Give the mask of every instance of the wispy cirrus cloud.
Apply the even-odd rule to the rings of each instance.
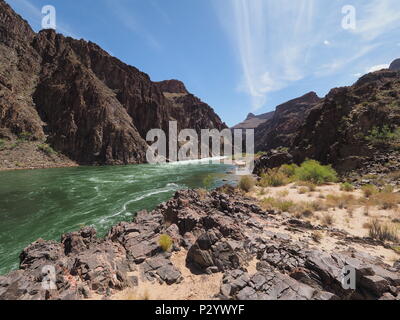
[[[394,34],[400,35],[400,0],[372,0],[367,3],[363,0],[352,1],[357,13],[357,28],[353,30],[343,30],[341,23],[343,18],[342,7],[348,4],[347,0],[330,1],[300,0],[250,0],[232,0],[230,1],[220,1],[215,5],[217,14],[237,53],[243,76],[239,87],[251,97],[253,111],[263,107],[271,93],[284,89],[297,82],[310,77],[318,78],[344,74],[352,75],[363,73],[374,65],[382,64],[389,55],[383,48],[392,42],[392,47],[397,47],[398,41]]]
[[[145,40],[147,44],[156,49],[161,49],[161,45],[159,41],[150,32],[145,29],[139,21],[138,17],[134,13],[134,12],[125,5],[123,1],[107,0],[108,6],[120,23],[126,28],[137,35]]]

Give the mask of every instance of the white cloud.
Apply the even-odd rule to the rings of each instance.
[[[248,93],[252,99],[252,109],[256,110],[262,107],[266,102],[268,93],[276,91],[285,87],[291,82],[301,80],[304,76],[303,62],[309,58],[308,53],[309,48],[320,41],[315,38],[309,37],[313,22],[315,0],[299,0],[295,1],[289,0],[274,1],[256,0],[232,0],[230,1],[221,1],[216,4],[218,15],[232,41],[238,55],[243,74],[243,78],[240,89]]]
[[[367,41],[371,41],[388,32],[400,28],[400,1],[396,0],[370,0],[366,5],[364,1],[357,6],[357,27],[354,31],[354,33],[360,36]]]
[[[381,65],[376,65],[371,67],[367,69],[366,73],[370,73],[384,69],[388,69],[390,65],[388,64],[379,64]]]
[[[367,3],[365,0],[354,0],[357,16],[357,27],[355,31],[342,29],[342,1],[323,2],[314,0],[231,0],[229,1],[213,1],[220,21],[227,33],[237,54],[243,76],[239,88],[251,97],[253,111],[263,107],[271,93],[284,89],[303,79],[326,77],[334,75],[346,75],[360,76],[374,64],[385,62],[393,58],[394,53],[386,51],[385,46],[389,44],[393,47],[393,39],[397,39],[395,32],[400,29],[400,0],[372,0]],[[330,47],[328,51],[322,46]]]

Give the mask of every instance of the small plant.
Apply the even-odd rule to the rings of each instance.
[[[265,173],[261,175],[261,180],[260,178],[259,185],[262,187],[278,187],[286,185],[289,181],[287,175],[286,175],[278,169],[276,168],[274,169],[270,169]]]
[[[307,181],[319,185],[326,183],[333,182],[337,182],[337,174],[335,170],[330,166],[323,166],[318,162],[314,160],[307,160],[299,167],[295,171],[295,176],[298,181]]]
[[[0,150],[2,150],[5,145],[5,140],[1,139],[0,140]]]
[[[28,132],[21,132],[18,136],[18,140],[22,142],[26,141],[30,141],[32,138],[32,134]]]
[[[311,234],[311,238],[317,243],[320,243],[323,238],[323,237],[322,233],[321,233],[317,231],[316,231]]]
[[[255,184],[255,179],[251,176],[243,176],[240,180],[239,185],[240,189],[246,192],[249,192],[254,188]]]
[[[51,147],[47,144],[41,144],[36,148],[41,151],[48,155],[51,155],[56,153],[56,151]]]
[[[341,183],[340,189],[341,191],[350,192],[354,191],[354,186],[351,184],[347,182],[346,182],[342,184]]]
[[[300,194],[306,194],[309,190],[309,189],[305,187],[301,187],[301,189],[300,187],[298,191],[299,193]]]
[[[396,227],[392,225],[380,223],[378,219],[374,219],[371,223],[369,230],[369,236],[374,239],[376,239],[382,241],[387,241],[398,242],[399,240],[398,231]]]
[[[317,191],[317,185],[311,182],[305,181],[303,182],[298,182],[297,185],[299,186],[308,188],[309,193],[310,192],[314,192]]]
[[[279,170],[281,172],[285,175],[290,178],[294,176],[296,171],[297,168],[298,170],[298,166],[295,164],[285,164],[284,166],[283,164]]]
[[[270,197],[261,201],[261,206],[267,210],[273,209],[278,210],[284,212],[288,212],[296,205],[292,202],[294,201],[288,201],[279,199],[275,199],[275,198]]]
[[[373,127],[368,136],[364,138],[369,142],[374,145],[380,145],[378,144],[386,145],[396,141],[400,140],[400,128],[391,129],[388,125],[385,125],[381,127]]]
[[[203,186],[207,189],[211,189],[214,184],[215,180],[214,176],[210,174],[206,176],[203,180]]]
[[[368,184],[370,185],[364,185],[362,188],[363,193],[365,197],[369,198],[373,195],[377,194],[379,191],[376,186],[372,185]]]
[[[325,213],[322,217],[322,222],[324,225],[329,226],[333,225],[334,221],[335,221],[333,215],[329,213]]]
[[[165,234],[164,234],[160,236],[159,241],[159,245],[164,252],[168,252],[171,248],[173,244],[173,240],[172,239],[169,235]]]
[[[276,194],[280,197],[284,198],[288,196],[289,195],[289,191],[287,190],[283,190],[281,191]]]

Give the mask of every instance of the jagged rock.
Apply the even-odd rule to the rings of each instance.
[[[61,242],[64,246],[64,251],[66,255],[73,253],[75,254],[87,249],[89,244],[96,238],[96,230],[90,227],[86,227],[77,232],[69,233],[62,236]]]
[[[234,243],[222,239],[222,235],[214,231],[209,231],[198,238],[195,244],[189,250],[186,261],[189,265],[191,264],[205,271],[211,267],[215,267],[222,272],[226,270],[239,268],[243,262],[243,259],[239,250],[234,250]]]
[[[284,164],[288,164],[293,163],[293,156],[289,153],[285,151],[271,151],[265,155],[263,155],[260,159],[256,160],[255,165],[254,173],[258,175],[260,175],[268,169],[279,167]]]

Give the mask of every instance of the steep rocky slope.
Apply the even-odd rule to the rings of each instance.
[[[398,127],[400,123],[400,73],[398,67],[398,59],[392,63],[390,68],[365,75],[352,86],[332,89],[324,99],[315,102],[300,121],[290,117],[283,120],[284,125],[294,130],[280,139],[279,135],[286,130],[272,131],[266,136],[256,136],[256,143],[259,151],[270,151],[281,146],[288,148],[289,154],[268,154],[258,162],[256,171],[260,172],[262,168],[271,167],[270,163],[277,165],[284,161],[292,160],[298,163],[308,158],[315,159],[327,164],[331,164],[338,170],[343,173],[356,169],[364,168],[376,159],[380,159],[380,165],[397,167],[392,160],[398,148],[399,140]],[[290,127],[290,121],[294,121],[295,125]]]
[[[148,75],[131,66],[125,64],[107,53],[94,43],[74,39],[57,34],[52,30],[44,30],[36,34],[25,21],[12,10],[4,1],[0,0],[0,54],[2,58],[0,64],[0,138],[12,139],[19,135],[29,133],[31,140],[47,141],[55,150],[64,154],[78,163],[91,164],[115,164],[144,162],[147,145],[144,140],[148,131],[154,128],[160,128],[168,132],[168,121],[177,120],[179,129],[186,128],[202,129],[207,128],[221,129],[226,127],[210,107],[188,92],[180,81],[170,81],[158,83],[152,82]]]
[[[400,123],[400,71],[383,70],[368,74],[359,79],[353,86],[333,89],[317,107],[313,108],[302,126],[299,130],[290,150],[297,162],[301,161],[308,157],[332,164],[341,171],[346,171],[359,168],[377,153],[389,153],[398,147],[392,144],[390,140],[391,134],[383,133],[385,125],[389,131],[394,133]],[[384,140],[386,134],[386,141],[376,141],[382,133]],[[373,129],[377,130],[376,137],[370,136]]]
[[[269,120],[274,116],[274,112],[264,113],[266,114],[257,115],[257,116],[252,113],[251,113],[247,116],[246,120],[234,126],[232,129],[256,129],[263,124]]]
[[[256,151],[264,151],[280,147],[289,147],[292,143],[296,133],[311,109],[315,105],[321,100],[314,91],[303,96],[292,100],[278,106],[272,118],[257,128],[255,136],[255,147]]]

